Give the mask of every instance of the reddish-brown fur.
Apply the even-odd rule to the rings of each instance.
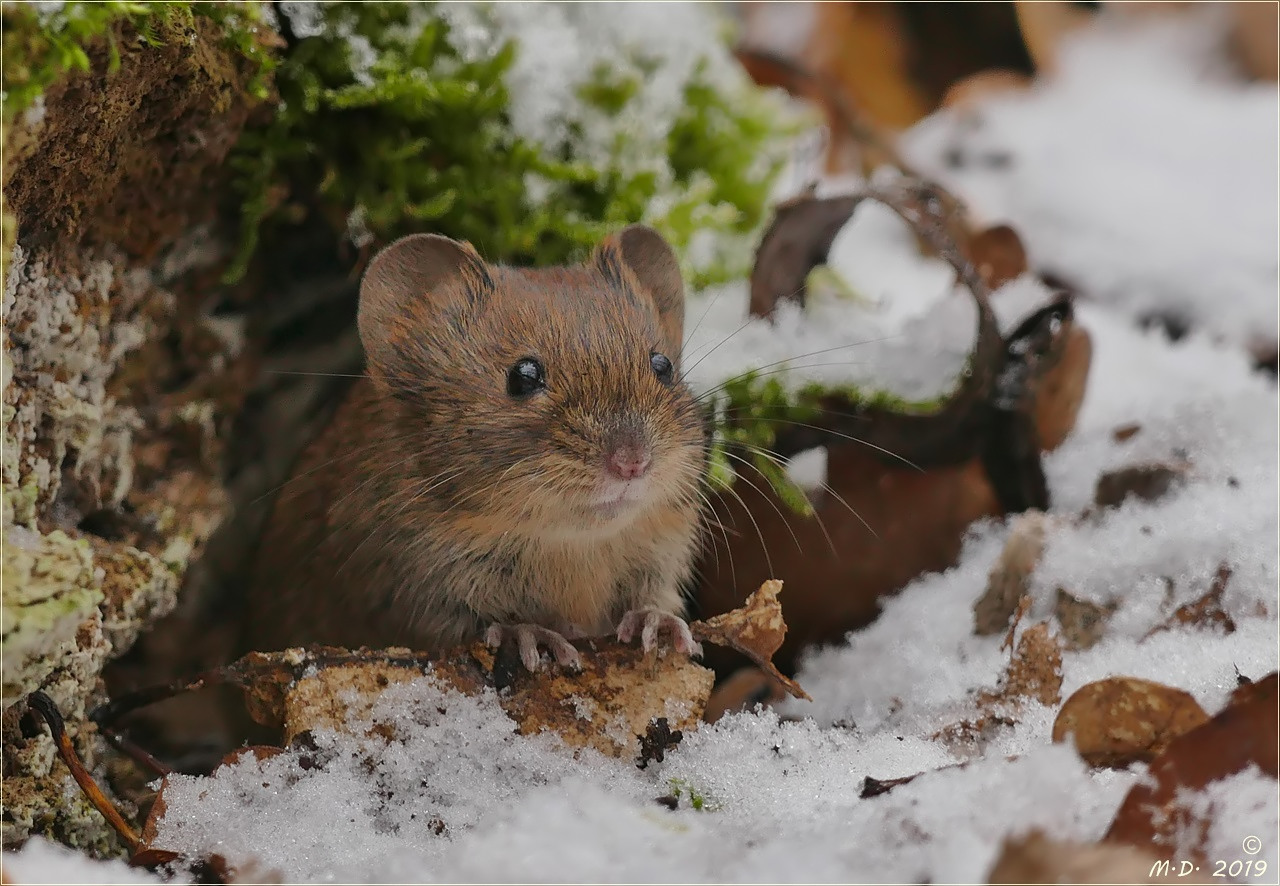
[[[576,267],[529,271],[485,265],[470,248],[438,238],[407,238],[374,259],[362,285],[360,323],[370,376],[357,382],[326,431],[305,451],[274,507],[253,572],[247,648],[264,650],[311,643],[436,648],[478,638],[490,623],[533,623],[561,631],[572,625],[590,635],[609,633],[629,609],[650,608],[681,615],[680,585],[689,575],[697,542],[706,439],[699,407],[682,383],[663,384],[650,365],[650,352],[664,352],[678,367],[684,296],[673,254],[652,231],[634,226],[605,242],[590,263]],[[653,456],[646,499],[615,517],[592,509],[608,452],[621,439],[647,442]],[[507,394],[507,372],[526,355],[546,364],[547,391],[522,399]]]

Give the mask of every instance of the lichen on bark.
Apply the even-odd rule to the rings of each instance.
[[[199,271],[216,266],[226,252],[208,225],[217,216],[216,183],[223,160],[258,102],[253,95],[258,61],[228,48],[229,34],[207,15],[186,15],[177,4],[67,4],[65,15],[85,26],[61,33],[30,9],[4,6],[6,99],[15,94],[40,113],[19,115],[20,103],[6,101],[4,189],[8,264],[4,292],[2,521],[4,710],[4,846],[20,842],[34,830],[101,853],[117,847],[106,824],[82,802],[45,733],[22,730],[23,696],[40,687],[62,711],[79,752],[92,764],[103,750],[84,712],[100,692],[103,665],[127,651],[144,629],[174,607],[181,575],[227,509],[220,464],[226,425],[239,404],[239,340],[225,318],[211,317]],[[8,51],[13,45],[30,50],[24,58]]]

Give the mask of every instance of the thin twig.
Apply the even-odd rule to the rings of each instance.
[[[137,851],[140,841],[137,835],[116,807],[107,797],[84,766],[66,731],[63,717],[52,700],[43,691],[35,691],[28,698],[29,707],[41,716],[50,730],[59,754],[89,802],[103,815],[132,853]]]

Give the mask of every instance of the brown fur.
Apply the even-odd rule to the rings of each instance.
[[[371,263],[361,290],[360,330],[369,362],[368,378],[358,381],[327,430],[305,451],[274,507],[253,572],[247,648],[264,650],[309,643],[436,648],[477,638],[490,623],[535,623],[561,631],[571,624],[593,636],[611,631],[627,609],[649,607],[681,615],[680,584],[689,577],[697,542],[706,435],[700,411],[684,384],[664,385],[650,367],[650,352],[661,351],[678,366],[683,322],[683,290],[674,256],[658,235],[637,225],[606,241],[587,265],[535,271],[485,265],[470,247],[437,237],[411,237],[392,245]],[[610,519],[590,510],[612,442],[640,438],[652,448],[648,497],[629,511]],[[547,391],[521,399],[507,394],[507,370],[528,355],[546,364]]]

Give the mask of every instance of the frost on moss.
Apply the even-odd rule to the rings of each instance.
[[[352,238],[371,236],[383,242],[410,231],[429,230],[472,241],[490,260],[544,265],[579,258],[608,230],[643,219],[661,229],[681,252],[693,284],[742,274],[749,264],[753,233],[763,220],[768,192],[782,159],[781,109],[747,82],[716,35],[714,12],[700,3],[657,7],[595,4],[284,4],[280,28],[290,43],[275,74],[282,105],[272,120],[244,137],[234,158],[244,194],[243,244],[233,277],[242,272],[256,249],[302,217],[316,212],[339,228],[354,217],[360,223]]]

